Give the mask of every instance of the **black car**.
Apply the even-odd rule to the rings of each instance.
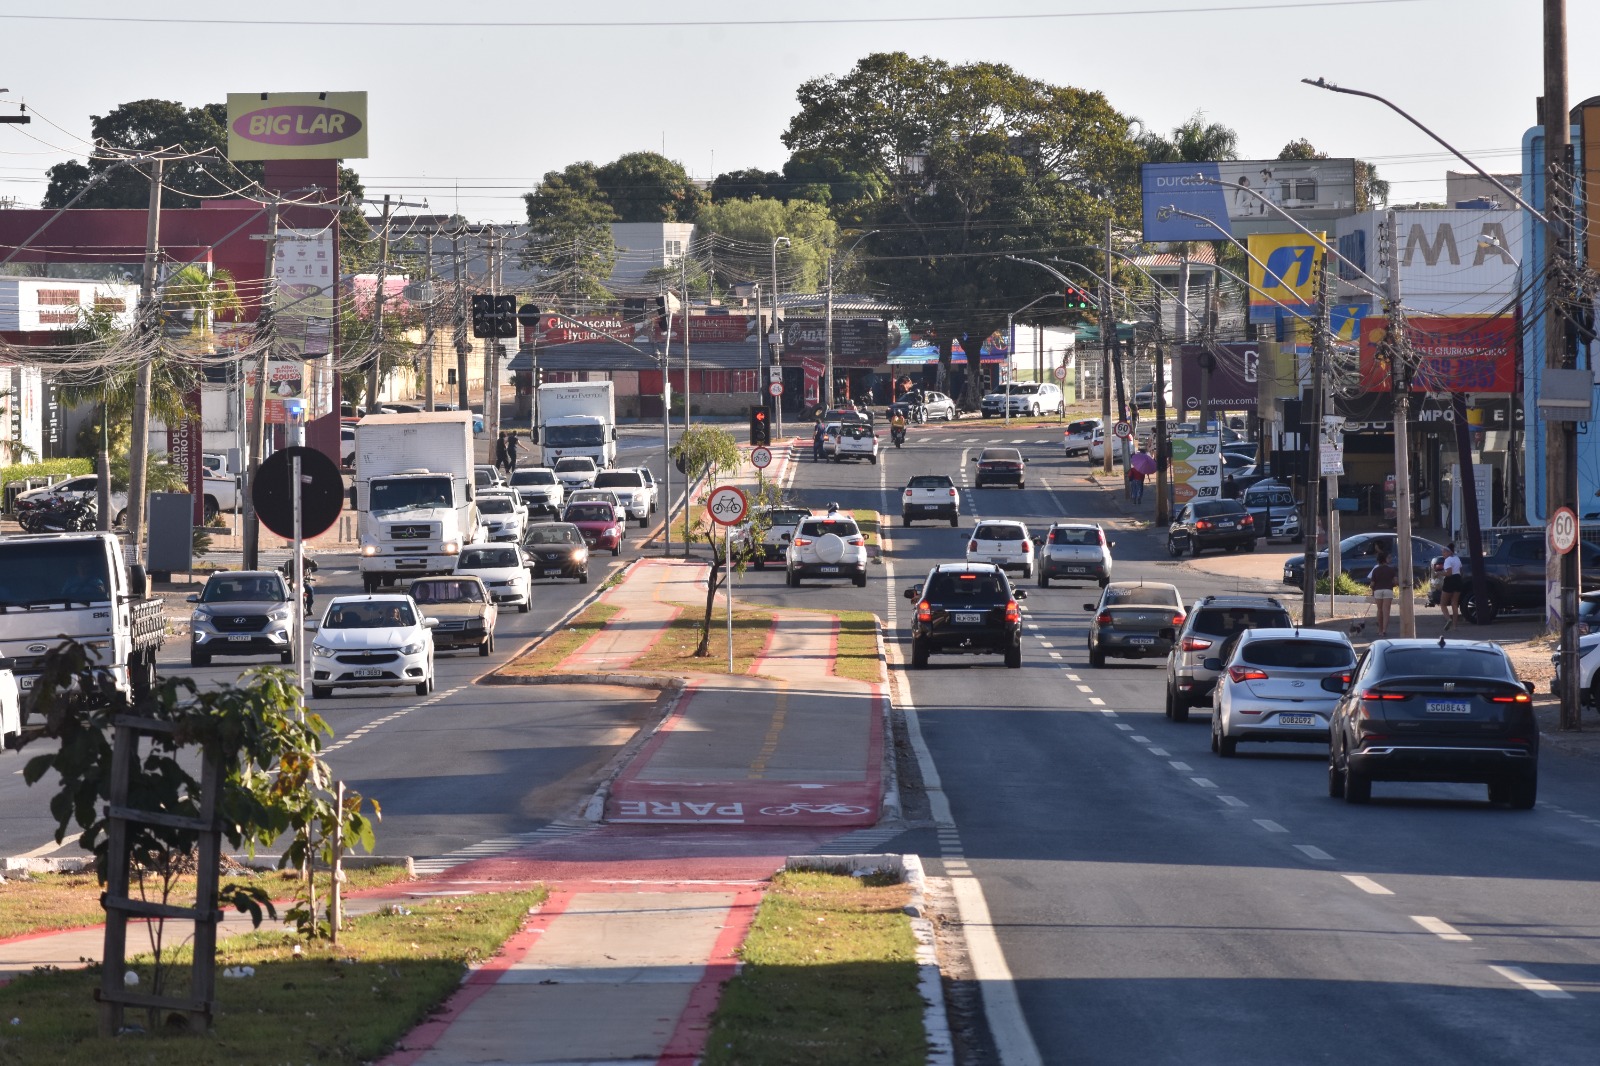
[[[1022,623],[1018,602],[1026,598],[1026,590],[1012,589],[1004,572],[991,564],[946,564],[933,567],[924,582],[905,590],[904,596],[915,604],[912,625],[912,667],[926,668],[930,654],[1003,654],[1007,668],[1020,668]]]
[[[1483,642],[1408,639],[1375,641],[1357,663],[1352,676],[1334,675],[1321,683],[1328,691],[1343,692],[1330,723],[1329,795],[1356,804],[1369,802],[1373,781],[1471,782],[1487,784],[1489,801],[1529,810],[1536,803],[1539,730],[1532,711],[1532,685],[1519,681],[1508,655],[1498,644]]]
[[[1257,540],[1256,520],[1239,501],[1224,499],[1192,500],[1181,506],[1175,514],[1168,532],[1167,549],[1174,558],[1187,552],[1196,557],[1205,549],[1217,549],[1254,551]]]
[[[1013,485],[1020,490],[1025,485],[1024,470],[1026,462],[1019,450],[1012,448],[985,448],[974,460],[978,465],[974,484],[977,489],[990,485]]]
[[[563,522],[533,524],[526,530],[521,544],[527,559],[531,579],[555,577],[575,579],[584,584],[588,583],[588,563],[589,551],[582,532],[577,526]]]
[[[1392,533],[1373,532],[1352,535],[1340,541],[1341,571],[1364,584],[1380,550],[1386,552],[1392,565],[1399,563],[1396,557],[1397,534]],[[1414,535],[1412,539],[1412,561],[1415,587],[1425,587],[1428,580],[1430,560],[1443,552],[1443,545]],[[1303,557],[1297,555],[1285,560],[1282,583],[1302,588]],[[1328,577],[1328,557],[1326,551],[1319,551],[1316,557],[1316,574],[1319,581]]]

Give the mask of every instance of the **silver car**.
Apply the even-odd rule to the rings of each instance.
[[[190,663],[194,668],[209,665],[214,655],[277,655],[283,664],[293,662],[294,607],[289,589],[281,573],[275,570],[218,572],[210,576],[202,593],[188,596],[186,601],[194,605],[190,621]]]
[[[924,422],[939,421],[949,422],[955,420],[957,416],[956,405],[950,397],[942,393],[930,391],[926,391],[921,394],[921,408]]]
[[[1343,632],[1296,628],[1248,629],[1231,642],[1231,653],[1208,660],[1207,666],[1221,670],[1213,694],[1211,722],[1211,749],[1222,757],[1234,757],[1240,740],[1328,743],[1330,717],[1355,666],[1355,652]],[[1324,679],[1339,678],[1339,685],[1323,686]]]
[[[1085,584],[1093,582],[1103,587],[1111,581],[1113,563],[1109,544],[1102,526],[1088,523],[1055,523],[1038,541],[1036,570],[1038,587],[1048,588],[1052,579]]]

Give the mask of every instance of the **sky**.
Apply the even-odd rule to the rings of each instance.
[[[1542,89],[1542,0],[991,0],[988,5],[937,0],[734,5],[685,0],[669,5],[623,0],[583,5],[491,0],[322,5],[203,5],[156,2],[22,4],[0,0],[0,38],[8,42],[0,74],[0,114],[27,103],[31,125],[0,125],[0,199],[37,207],[51,164],[85,155],[90,117],[142,97],[176,100],[190,106],[224,101],[228,92],[366,91],[369,95],[370,158],[347,161],[362,176],[369,197],[387,194],[480,221],[525,220],[522,197],[547,172],[584,159],[604,164],[631,150],[663,151],[700,180],[743,167],[779,170],[787,156],[780,137],[797,108],[796,89],[808,79],[846,74],[863,55],[896,50],[953,63],[1002,61],[1029,78],[1103,92],[1116,109],[1164,133],[1197,111],[1238,131],[1241,159],[1268,158],[1301,136],[1332,157],[1353,156],[1375,162],[1396,204],[1443,199],[1445,170],[1466,168],[1381,104],[1302,85],[1301,77],[1321,78],[1388,97],[1491,172],[1520,170],[1519,147]],[[1569,101],[1600,94],[1600,29],[1600,1],[1568,0]]]

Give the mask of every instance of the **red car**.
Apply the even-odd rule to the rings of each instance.
[[[582,532],[585,543],[591,551],[609,549],[614,556],[619,555],[625,521],[614,504],[608,502],[588,500],[570,504],[565,510],[561,520],[574,525]]]

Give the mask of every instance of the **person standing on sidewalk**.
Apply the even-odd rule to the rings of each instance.
[[[496,470],[504,470],[507,462],[507,449],[506,434],[502,432],[497,436],[492,464]]]
[[[1131,502],[1135,504],[1142,504],[1145,476],[1143,471],[1136,467],[1128,471]]]
[[[1396,594],[1398,571],[1390,562],[1387,552],[1379,552],[1376,557],[1376,564],[1369,573],[1372,601],[1375,607],[1377,622],[1377,634],[1379,638],[1387,637],[1390,617]]]
[[[1441,565],[1443,573],[1440,598],[1440,608],[1446,619],[1445,630],[1452,629],[1459,620],[1460,608],[1460,599],[1464,584],[1461,561],[1455,552],[1452,544],[1445,544]]]
[[[506,455],[506,473],[508,477],[515,470],[518,459],[519,443],[518,436],[515,432],[507,434]]]

